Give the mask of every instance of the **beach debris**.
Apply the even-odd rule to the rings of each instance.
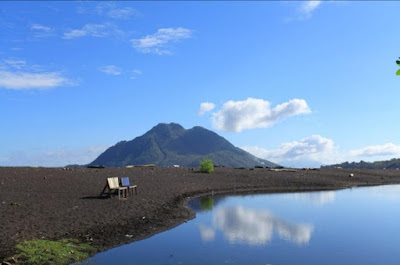
[[[280,172],[296,172],[298,171],[294,169],[280,168],[273,168],[269,169],[269,171]]]
[[[102,169],[106,167],[103,165],[88,165],[87,168]]]
[[[3,265],[16,265],[20,264],[16,258],[14,257],[10,257],[12,258],[7,261],[2,261],[0,264]]]
[[[355,174],[351,173],[350,172],[349,177],[354,177],[354,175]]]
[[[135,167],[144,168],[153,168],[157,166],[153,164],[145,164],[143,165],[127,165],[126,168],[137,168]]]
[[[12,206],[22,206],[20,205],[22,204],[13,202],[9,204]]]
[[[181,166],[177,165],[174,165],[171,167],[175,168],[179,168]]]
[[[302,170],[308,171],[312,170],[310,171],[319,171],[319,169],[317,168],[302,168]]]
[[[126,234],[125,237],[132,238],[133,236],[134,235]]]
[[[145,220],[147,218],[144,216],[143,215],[142,220]]]

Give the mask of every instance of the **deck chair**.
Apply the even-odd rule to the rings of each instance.
[[[127,189],[129,188],[125,187],[121,187],[119,184],[119,182],[118,177],[110,177],[112,178],[107,178],[107,183],[104,188],[100,195],[100,196],[105,193],[106,189],[108,189],[108,193],[111,199],[111,193],[117,191],[118,193],[118,198],[121,199],[121,193],[123,198],[126,198]]]
[[[131,194],[131,189],[132,191],[132,196],[133,194],[133,188],[135,191],[136,196],[137,194],[137,185],[132,185],[131,186],[129,177],[121,177],[121,181],[122,187],[124,187],[128,188],[128,193]]]

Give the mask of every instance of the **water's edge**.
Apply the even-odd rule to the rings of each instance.
[[[195,219],[196,213],[188,204],[189,201],[200,198],[217,195],[224,195],[226,196],[233,195],[280,194],[286,193],[305,192],[334,191],[362,187],[383,186],[397,184],[395,183],[391,184],[380,184],[376,185],[372,184],[363,184],[355,186],[316,187],[284,188],[265,187],[244,189],[224,189],[208,191],[198,191],[181,194],[170,202],[165,203],[175,208],[171,208],[173,215],[180,216],[185,216],[185,218],[180,218],[165,220],[165,226],[159,226],[150,233],[136,237],[132,237],[129,241],[122,242],[119,244],[111,246],[106,248],[102,248],[95,252],[91,253],[91,257],[99,253],[131,243],[147,239],[152,237],[158,234],[172,229],[188,221]]]

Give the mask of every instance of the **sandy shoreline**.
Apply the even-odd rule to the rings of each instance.
[[[22,168],[0,167],[0,261],[13,254],[15,245],[18,240],[41,238],[49,239],[76,238],[90,242],[98,247],[100,251],[145,238],[178,225],[194,217],[194,213],[186,206],[187,199],[207,194],[262,193],[322,190],[329,190],[359,186],[389,184],[400,184],[400,171],[392,170],[330,170],[286,172],[274,172],[263,169],[247,170],[243,169],[217,168],[213,174],[202,174],[186,168],[119,168],[63,170],[62,168]],[[120,202],[116,196],[111,199],[100,199],[98,196],[105,184],[106,178],[111,176],[129,176],[134,183],[138,185],[138,195],[132,197]],[[355,177],[349,177],[349,173],[354,173]]]

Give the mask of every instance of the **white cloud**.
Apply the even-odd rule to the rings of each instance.
[[[273,236],[274,229],[281,238],[291,241],[297,244],[305,244],[310,241],[313,230],[313,226],[310,224],[297,224],[284,221],[265,210],[258,210],[246,209],[238,205],[237,207],[225,208],[217,210],[213,217],[213,223],[215,227],[221,230],[229,241],[233,243],[241,243],[253,245],[261,245],[270,242]]]
[[[281,144],[278,149],[270,150],[255,146],[248,146],[242,147],[242,149],[258,157],[278,163],[286,166],[305,167],[317,167],[323,164],[333,163],[337,162],[340,157],[334,144],[333,140],[317,135],[312,135],[312,136],[304,138],[300,140]]]
[[[0,166],[36,166],[57,167],[61,167],[70,164],[86,164],[92,162],[96,158],[110,146],[100,145],[98,146],[91,146],[82,148],[74,149],[61,149],[50,151],[45,151],[33,153],[19,152],[13,152],[7,156],[3,156],[0,160]]]
[[[48,32],[52,31],[52,28],[50,27],[38,24],[34,24],[31,26],[31,30],[37,31],[41,31]]]
[[[132,69],[132,73],[136,75],[141,75],[144,73],[142,71],[138,69],[134,69],[133,71]]]
[[[15,59],[5,59],[0,62],[0,88],[18,90],[41,89],[45,89],[62,86],[69,85],[73,85],[73,82],[67,78],[63,76],[61,72],[49,71],[44,70],[42,66],[36,65],[29,65],[25,60]]]
[[[202,102],[200,105],[200,110],[199,108],[198,115],[201,116],[205,114],[205,113],[210,111],[214,109],[215,108],[215,104],[214,103],[206,102]]]
[[[48,37],[55,36],[54,29],[50,27],[39,24],[34,24],[30,27],[32,33],[35,38],[43,38]]]
[[[10,67],[13,68],[18,69],[22,69],[26,67],[27,66],[27,62],[25,60],[15,59],[6,59],[2,61],[5,62],[3,63]]]
[[[144,37],[137,39],[132,39],[131,41],[134,48],[140,52],[145,53],[152,53],[160,55],[172,53],[168,50],[170,42],[178,42],[179,40],[191,38],[192,36],[192,30],[181,27],[176,28],[159,28],[155,34],[147,35]]]
[[[122,33],[114,24],[110,23],[106,23],[104,24],[88,24],[84,25],[81,29],[73,29],[69,31],[64,33],[63,38],[64,39],[70,39],[82,37],[87,36],[93,37],[102,38],[118,35],[121,35]]]
[[[225,103],[220,111],[213,113],[212,120],[214,127],[219,130],[237,132],[248,129],[261,128],[269,127],[279,121],[295,115],[311,113],[311,111],[304,99],[294,99],[276,106],[272,110],[268,101],[261,99],[249,98],[243,101],[229,101]]]
[[[383,156],[400,157],[400,146],[392,143],[387,143],[382,145],[368,146],[361,149],[349,151],[349,155],[353,157],[368,157]]]
[[[110,10],[107,12],[107,16],[114,19],[122,19],[124,20],[132,18],[138,15],[138,12],[133,8],[129,7],[125,7],[123,8],[114,8]]]
[[[135,69],[131,71],[131,74],[130,79],[135,80],[133,79],[137,79],[138,76],[143,74],[143,73],[142,71],[138,69]]]
[[[322,2],[321,0],[310,0],[312,1],[308,1],[302,2],[302,3],[299,9],[300,14],[301,14],[299,18],[302,19],[306,19],[310,18],[315,10],[319,7]]]
[[[114,65],[107,65],[99,68],[100,71],[109,75],[120,75],[122,71],[122,69]]]
[[[34,73],[24,72],[20,72],[0,71],[0,87],[8,89],[18,90],[41,89],[51,88],[60,86],[69,85],[71,84],[71,81],[61,75],[61,73],[57,72]]]
[[[113,19],[118,19],[125,20],[133,18],[140,16],[140,13],[135,9],[131,7],[119,7],[116,3],[112,2],[104,2],[100,3],[96,6],[95,11],[98,15],[105,16],[106,16]],[[77,11],[80,13],[90,13],[90,10],[94,10],[92,8],[89,10],[85,9],[82,7]]]

